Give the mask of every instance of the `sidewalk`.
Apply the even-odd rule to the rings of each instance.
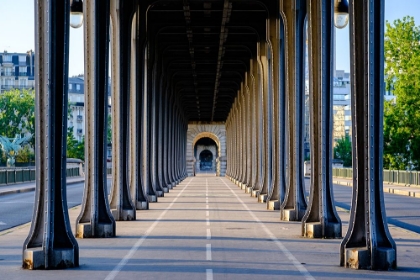
[[[80,258],[80,267],[71,269],[43,271],[28,271],[21,268],[22,245],[30,228],[28,224],[0,233],[0,278],[8,279],[62,279],[152,279],[156,280],[235,279],[247,280],[262,279],[377,279],[419,279],[420,235],[394,227],[390,227],[390,232],[397,244],[398,269],[394,271],[372,271],[348,269],[339,266],[339,251],[341,239],[309,239],[301,237],[301,222],[280,222],[280,212],[266,210],[266,204],[257,203],[256,198],[251,197],[225,178],[200,176],[186,179],[155,203],[150,204],[150,210],[137,211],[137,221],[117,222],[117,238],[78,239]],[[81,210],[79,206],[69,210],[71,225],[74,233],[75,220]],[[343,223],[343,235],[347,232],[349,211],[338,211]]]
[[[30,192],[35,190],[35,182],[33,181],[31,182],[24,183],[5,185],[0,185],[0,196],[8,195],[10,194],[21,193]],[[67,184],[75,184],[84,182],[84,177],[69,177],[67,180]]]
[[[413,186],[408,186],[393,184],[388,184],[384,182],[383,186],[384,190],[384,192],[398,195],[409,196],[413,197],[420,198],[420,186],[412,185]],[[353,183],[353,180],[348,178],[337,177],[333,177],[333,184],[336,184],[343,185],[351,187]]]

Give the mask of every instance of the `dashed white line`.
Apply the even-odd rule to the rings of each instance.
[[[206,209],[209,209],[209,205],[206,205]]]
[[[206,280],[213,280],[213,270],[211,269],[206,269]]]
[[[155,221],[147,230],[143,236],[137,241],[126,255],[119,263],[108,275],[105,279],[106,280],[110,280],[114,279],[127,263],[139,248],[153,230],[157,225],[163,217],[174,204],[177,200],[182,194],[192,181],[192,177],[191,179],[187,184],[175,198],[172,202],[161,214]]]
[[[209,211],[206,211],[206,216],[209,217]]]
[[[206,244],[206,259],[207,261],[211,261],[212,260],[211,245],[212,244]]]
[[[206,218],[206,225],[209,226],[210,226],[210,222],[209,218]]]
[[[293,264],[297,270],[299,270],[302,275],[308,280],[313,280],[315,279],[308,271],[294,256],[282,243],[282,242],[278,240],[276,236],[266,227],[264,223],[259,220],[259,219],[240,198],[225,181],[220,178],[219,178],[229,189],[232,193],[237,199],[253,218],[261,227],[270,238],[271,240],[275,242],[275,243],[283,253]]]
[[[209,229],[207,229],[207,240],[210,240],[211,238],[211,230]]]

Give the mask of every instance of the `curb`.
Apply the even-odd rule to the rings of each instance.
[[[0,196],[4,196],[6,195],[20,193],[24,193],[28,192],[35,191],[35,186],[31,187],[24,187],[17,189],[5,191],[0,191]],[[67,182],[67,186],[68,185],[78,184],[81,183],[85,181],[84,179],[82,179],[75,181]]]
[[[385,193],[389,193],[397,195],[407,196],[411,197],[420,198],[420,192],[410,191],[402,190],[386,187],[384,187],[384,191]],[[346,186],[352,187],[352,183],[348,182],[338,181],[333,181],[333,184],[341,185]]]

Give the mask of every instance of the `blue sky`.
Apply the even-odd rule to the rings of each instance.
[[[6,50],[10,52],[25,52],[34,48],[34,0],[0,0],[0,52]],[[386,5],[385,10],[385,19],[392,22],[396,19],[409,15],[414,17],[417,25],[420,25],[420,0],[385,0]],[[71,29],[70,36],[70,62],[69,71],[70,75],[76,75],[84,72],[83,65],[83,28]],[[348,27],[344,29],[336,31],[336,37],[337,41],[336,46],[336,54],[337,60],[336,65],[337,69],[345,70],[349,72],[349,30]]]

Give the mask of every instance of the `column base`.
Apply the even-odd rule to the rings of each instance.
[[[261,203],[265,203],[267,200],[267,194],[259,194],[258,197],[258,202]]]
[[[245,189],[245,193],[251,194],[249,193],[251,193],[253,188],[252,187],[248,187]]]
[[[49,262],[47,265],[45,262],[46,258],[45,253],[42,248],[30,248],[24,250],[23,255],[23,262],[22,267],[25,269],[35,270],[38,269],[62,269],[75,267],[79,267],[78,260],[78,248],[64,249],[56,249],[51,252],[53,254],[52,258],[49,258]]]
[[[376,249],[376,256],[371,259],[369,250],[365,247],[357,247],[355,248],[351,248],[345,249],[345,255],[344,266],[349,268],[356,269],[366,269],[385,270],[396,269],[396,254],[394,248],[384,248],[380,247]],[[371,261],[373,258],[375,261],[375,265],[372,265]]]
[[[324,225],[324,230],[322,224],[319,222],[309,222],[303,224],[303,231],[302,235],[305,237],[310,238],[342,238],[341,223],[329,223],[326,225]]]
[[[163,197],[164,196],[164,192],[162,191],[156,191],[157,198],[158,197]]]
[[[115,228],[115,224],[111,223],[112,224],[99,224],[95,225],[95,232],[92,232],[92,227],[91,223],[80,223],[76,225],[76,237],[79,238],[104,238],[115,237],[116,235]]]
[[[244,183],[240,182],[238,183],[238,187],[242,189],[243,184]]]
[[[259,190],[252,190],[251,193],[251,197],[257,197],[259,194]]]
[[[163,187],[163,192],[165,193],[169,193],[169,188],[167,187]]]
[[[248,186],[246,186],[248,185],[243,183],[241,186],[241,190],[246,190]]]
[[[156,203],[157,201],[157,196],[155,195],[148,195],[148,199],[150,203]]]
[[[271,200],[267,202],[267,209],[270,210],[279,210],[280,208],[280,201],[278,200]]]
[[[136,210],[147,210],[149,209],[149,205],[148,201],[137,201],[136,204]]]
[[[301,221],[305,213],[305,211],[301,211],[293,209],[282,209],[280,210],[281,216],[281,220],[286,221]]]
[[[119,209],[111,209],[111,212],[113,216],[116,221],[128,221],[135,220],[135,210],[129,209],[124,209],[120,211],[117,210]]]

